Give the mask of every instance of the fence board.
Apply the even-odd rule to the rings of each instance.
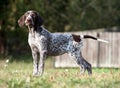
[[[116,33],[114,32],[112,33],[103,33],[105,34],[101,33],[100,34],[100,38],[103,38],[109,41],[109,44],[108,45],[101,43],[100,46],[100,51],[99,49],[100,53],[99,57],[100,55],[99,59],[100,57],[100,62],[99,66],[102,67],[120,67],[120,59],[119,61],[120,55],[119,56],[120,52],[120,46],[119,48],[120,42],[120,38],[119,40],[120,36],[120,33]]]
[[[83,58],[84,56],[86,60],[91,63],[93,67],[120,67],[120,46],[119,48],[120,42],[120,33],[111,32],[113,33],[107,32],[102,33],[92,32],[78,32],[73,34],[80,34],[78,35],[85,34],[91,35],[97,37],[98,33],[99,34],[99,38],[107,40],[111,43],[107,44],[95,41],[96,40],[86,39],[84,40],[84,44],[82,50]],[[64,55],[63,55],[55,57],[55,67],[78,67],[78,65],[72,60],[74,59],[70,59],[71,57],[66,54]]]

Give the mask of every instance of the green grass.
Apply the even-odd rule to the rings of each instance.
[[[102,68],[96,69],[94,67],[92,76],[88,76],[86,72],[84,75],[80,75],[79,72],[79,68],[67,68],[63,69],[57,68],[57,69],[52,67],[52,64],[49,63],[51,63],[50,61],[52,60],[48,59],[46,62],[46,65],[44,73],[42,77],[36,76],[37,77],[32,76],[32,68],[33,70],[32,63],[32,59],[31,59],[27,61],[21,60],[15,60],[11,62],[7,63],[6,60],[0,60],[0,88],[119,88],[120,86],[120,69],[106,69]]]

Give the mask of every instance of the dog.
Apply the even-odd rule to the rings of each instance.
[[[83,45],[83,39],[89,38],[102,42],[109,43],[105,40],[99,39],[95,37],[88,35],[78,35],[67,33],[52,33],[47,30],[43,25],[43,23],[44,23],[42,18],[39,14],[39,13],[33,10],[29,10],[31,11],[27,11],[24,15],[22,15],[18,21],[18,23],[20,27],[24,25],[24,24],[28,27],[29,31],[28,38],[28,42],[32,52],[33,62],[33,75],[42,75],[44,71],[44,61],[47,55],[48,56],[54,56],[61,55],[67,53],[71,56],[73,57],[73,58],[80,67],[81,68],[81,72],[79,73],[83,74],[87,69],[88,73],[88,74],[92,74],[92,68],[91,64],[86,61],[82,56],[81,52],[81,48]],[[40,57],[39,61],[38,59],[38,54],[39,52]]]

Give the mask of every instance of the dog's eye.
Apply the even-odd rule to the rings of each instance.
[[[24,15],[28,16],[29,14],[29,12],[28,12]]]
[[[28,11],[27,14],[30,14],[30,11]]]
[[[33,14],[30,15],[34,18],[35,18],[35,15]]]

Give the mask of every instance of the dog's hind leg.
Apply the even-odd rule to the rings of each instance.
[[[74,46],[72,47],[71,45],[70,51],[68,53],[76,62],[81,68],[81,72],[79,73],[83,74],[87,69],[88,73],[88,74],[92,74],[92,71],[91,64],[89,63],[83,58],[80,50],[79,47]]]
[[[81,72],[79,73],[83,74],[87,69],[89,75],[92,74],[92,70],[90,62],[89,64],[84,58],[82,59],[77,59],[77,63],[81,68]]]
[[[81,65],[82,65],[82,67],[84,70],[87,70],[89,75],[92,74],[92,67],[91,64],[86,61],[86,60],[83,58],[82,54],[80,53],[80,59],[78,58],[78,62],[80,62],[81,61]],[[81,60],[82,60],[82,61]]]
[[[92,73],[92,67],[90,63],[89,63],[84,59],[83,63],[85,64],[87,70],[89,75],[93,74]]]
[[[79,73],[84,74],[84,73],[87,69],[89,75],[92,74],[92,68],[90,63],[89,63],[83,58],[81,52],[78,56],[77,53],[73,54],[75,55],[75,59],[77,63],[81,68],[81,72]]]

